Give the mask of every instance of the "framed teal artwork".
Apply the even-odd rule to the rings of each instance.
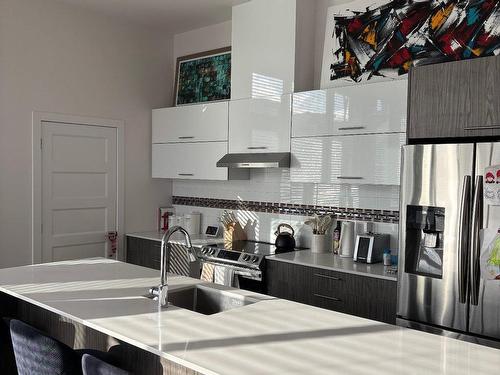
[[[231,90],[231,47],[227,47],[195,54],[177,58],[176,70],[175,91],[175,106],[179,106],[198,103],[226,100],[230,100]]]

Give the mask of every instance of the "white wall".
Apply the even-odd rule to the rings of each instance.
[[[231,21],[216,24],[182,33],[174,35],[173,50],[174,63],[178,57],[225,47],[231,46]]]
[[[0,0],[0,268],[31,263],[31,187],[32,111],[57,112],[125,120],[125,194],[126,202],[125,213],[126,231],[150,230],[156,226],[156,207],[169,203],[171,198],[171,181],[151,179],[151,108],[165,106],[171,102],[172,72],[172,38],[152,30],[138,29],[120,21],[84,11],[52,0]]]

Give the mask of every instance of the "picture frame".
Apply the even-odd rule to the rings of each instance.
[[[180,106],[219,101],[229,100],[231,93],[231,46],[183,56],[177,58],[176,67],[174,93],[174,106]]]
[[[386,80],[405,79],[412,66],[424,65],[497,55],[500,51],[497,40],[498,17],[497,9],[492,1],[480,7],[465,0],[445,0],[438,2],[427,0],[416,1],[408,0],[354,0],[349,2],[329,7],[327,15],[320,88],[325,88]]]

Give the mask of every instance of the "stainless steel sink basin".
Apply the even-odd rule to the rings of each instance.
[[[256,301],[237,294],[201,285],[197,285],[190,288],[177,291],[169,291],[168,298],[169,303],[177,307],[187,309],[201,314],[210,315],[237,308],[249,305],[258,301]]]

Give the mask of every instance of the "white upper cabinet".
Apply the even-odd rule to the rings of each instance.
[[[232,16],[232,62],[231,85],[231,99],[253,98],[265,96],[279,96],[286,93],[292,93],[294,89],[296,15],[296,0],[253,0],[233,7]]]
[[[292,137],[300,137],[375,133],[406,132],[407,104],[407,80],[397,80],[377,83],[350,86],[296,93],[293,96]]]
[[[157,109],[153,110],[152,115],[152,143],[189,142],[218,141],[227,141],[228,137],[228,102],[218,102],[216,103],[203,104]]]
[[[292,155],[291,180],[297,182],[367,184],[388,185],[400,185],[400,171],[401,147],[405,142],[405,133],[394,133],[392,134],[381,134],[338,136],[314,137],[296,138],[292,139]]]
[[[198,143],[178,143],[156,144],[152,144],[152,178],[188,179],[215,180],[242,179],[249,179],[248,171],[242,170],[230,170],[227,168],[217,168],[215,163],[227,153],[227,142],[200,142]]]
[[[291,105],[291,94],[264,98],[233,100],[230,102],[229,113],[229,153],[236,153],[284,152],[290,152]]]

